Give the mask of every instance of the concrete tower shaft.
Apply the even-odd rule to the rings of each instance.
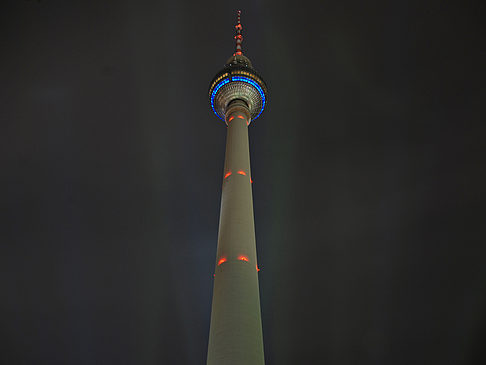
[[[248,125],[250,121],[250,112],[246,104],[239,100],[234,100],[228,107],[226,114],[226,121],[228,125],[219,230],[210,330],[207,365],[264,365],[264,358],[258,279],[251,179],[248,134]]]

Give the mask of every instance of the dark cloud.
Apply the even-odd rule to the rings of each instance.
[[[226,128],[211,112],[207,96],[208,83],[232,53],[234,12],[242,6],[243,48],[270,88],[268,110],[250,127],[252,168],[266,357],[268,364],[483,364],[485,355],[481,340],[486,328],[485,214],[484,119],[485,56],[479,7],[472,3],[452,7],[442,2],[244,2],[74,2],[42,0],[5,2],[0,10],[2,195],[0,253],[2,299],[0,306],[1,362],[7,364],[202,364],[206,355]]]

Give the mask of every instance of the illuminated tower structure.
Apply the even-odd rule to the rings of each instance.
[[[243,55],[241,45],[243,38],[241,32],[240,12],[238,12],[238,19],[236,27],[236,51],[229,59],[224,67],[210,83],[209,94],[212,109],[217,116],[227,124],[227,133],[216,263],[207,361],[207,365],[264,365],[264,357],[260,305],[253,207],[248,136],[248,125],[263,112],[266,103],[267,89],[263,80],[253,68],[249,59]]]

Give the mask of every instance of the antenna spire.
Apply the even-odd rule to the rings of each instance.
[[[237,23],[235,27],[236,31],[235,39],[236,41],[236,51],[234,55],[234,56],[238,55],[242,55],[242,49],[241,44],[243,40],[243,37],[241,33],[242,27],[240,20],[241,12],[242,11],[238,10],[237,15]]]

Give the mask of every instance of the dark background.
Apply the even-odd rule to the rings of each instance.
[[[236,9],[242,9],[244,51],[267,82],[270,94],[267,110],[250,128],[253,185],[265,347],[267,364],[486,364],[486,256],[485,73],[484,9],[469,1],[452,4],[439,1],[194,1],[3,1],[0,10],[1,225],[0,238],[0,364],[205,364],[226,130],[210,109],[207,94],[208,83],[232,53]]]

